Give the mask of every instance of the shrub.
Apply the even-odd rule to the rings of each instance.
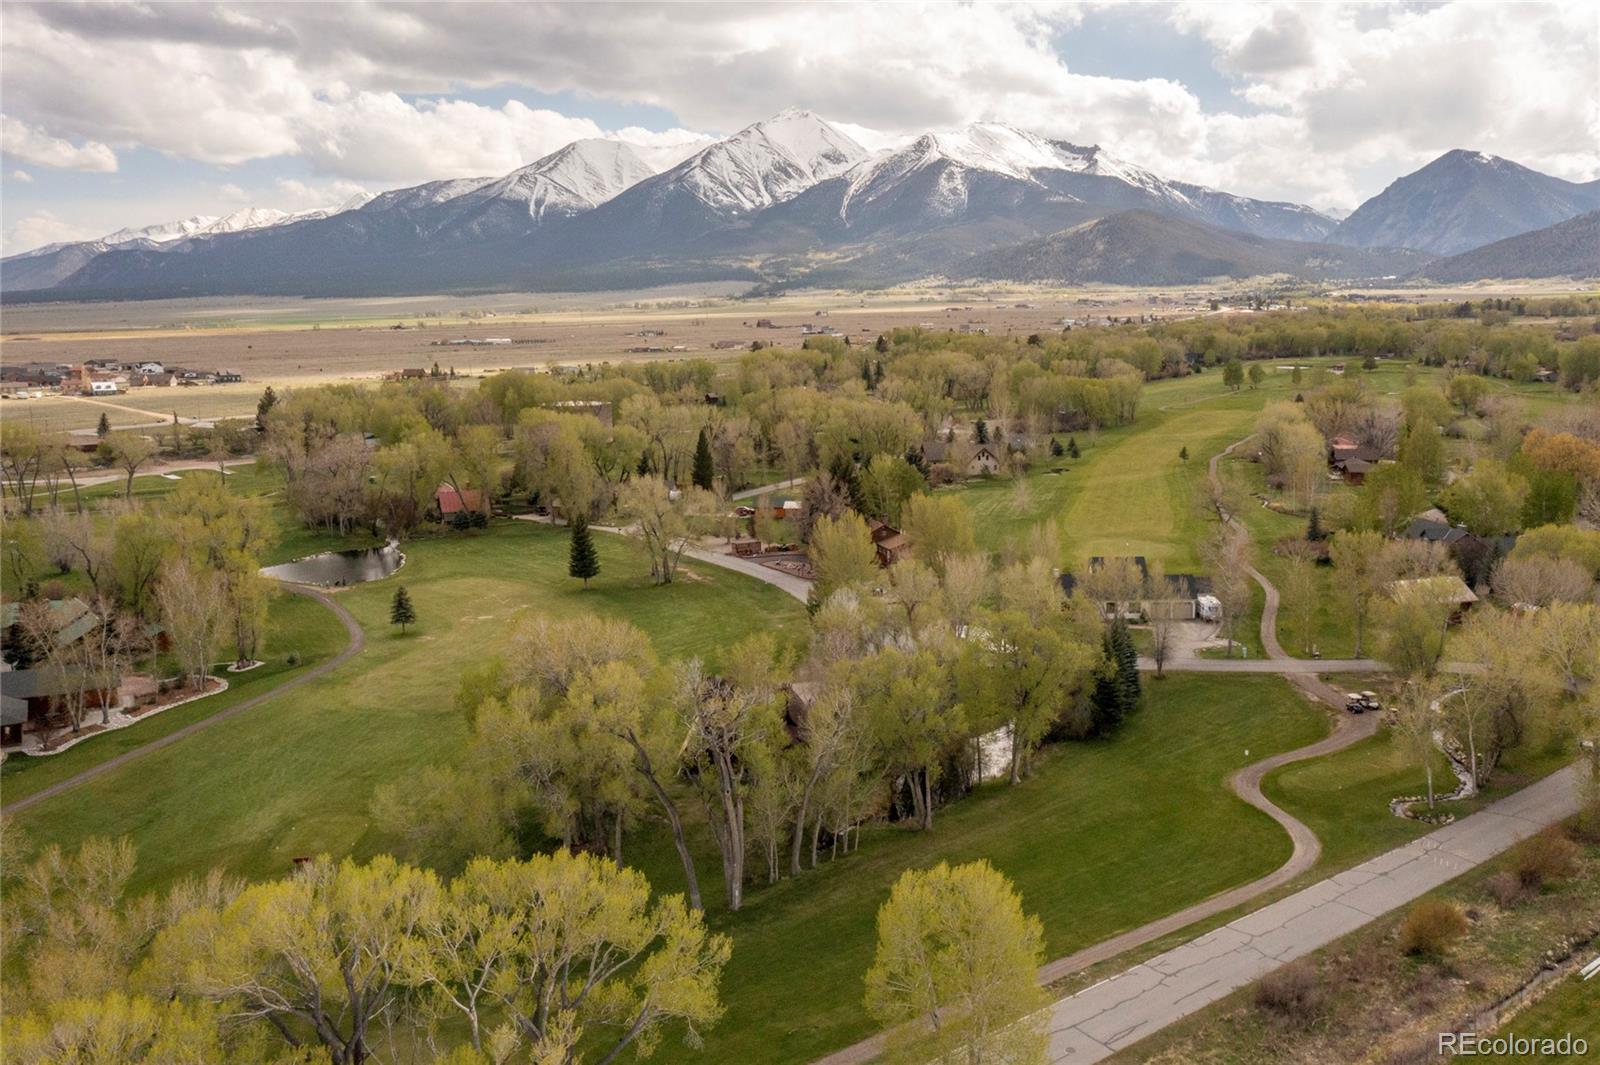
[[[1296,1027],[1305,1028],[1317,1021],[1322,1015],[1327,998],[1320,978],[1313,965],[1299,960],[1270,973],[1259,981],[1255,994],[1255,1004],[1259,1009]]]
[[[1510,908],[1522,900],[1526,890],[1520,876],[1511,871],[1501,871],[1489,877],[1485,884],[1486,892],[1501,908]]]
[[[1413,906],[1400,926],[1400,944],[1405,954],[1443,957],[1467,930],[1467,920],[1456,906],[1439,900],[1425,900]]]
[[[301,654],[297,651],[290,651],[286,657],[286,665],[292,667],[300,665],[302,660]]]
[[[1550,827],[1524,842],[1516,851],[1514,866],[1517,875],[1523,885],[1530,890],[1536,890],[1546,883],[1572,876],[1576,868],[1577,847],[1556,827]]]

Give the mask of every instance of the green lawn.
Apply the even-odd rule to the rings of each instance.
[[[710,567],[685,566],[681,581],[668,587],[650,586],[644,559],[615,537],[597,537],[604,573],[587,592],[565,575],[568,541],[564,531],[509,521],[482,535],[410,542],[407,563],[396,577],[339,593],[368,632],[368,649],[341,669],[256,709],[16,816],[17,825],[39,842],[73,843],[91,835],[130,836],[141,849],[137,887],[150,887],[217,865],[256,878],[284,873],[295,856],[320,853],[370,855],[392,847],[372,828],[368,808],[373,789],[424,764],[456,757],[468,728],[450,705],[460,671],[502,647],[515,617],[524,609],[566,616],[584,610],[630,620],[648,632],[662,655],[700,654],[710,659],[746,633],[767,629],[792,640],[803,630],[802,605],[767,585]],[[395,583],[407,585],[421,621],[402,638],[386,624]]]
[[[269,689],[332,656],[344,647],[347,637],[338,619],[319,603],[305,597],[282,594],[269,607],[269,625],[262,666],[242,674],[219,673],[230,682],[227,691],[170,709],[128,728],[93,737],[61,753],[47,757],[11,756],[0,767],[0,787],[6,800],[16,800],[152,740],[165,735]],[[291,651],[300,654],[300,665],[291,667],[286,660]],[[96,712],[91,710],[85,720],[89,723],[99,720]]]
[[[1600,977],[1584,981],[1578,973],[1567,976],[1534,1005],[1516,1016],[1495,1034],[1499,1036],[1513,1035],[1535,1039],[1559,1039],[1570,1034],[1574,1040],[1583,1039],[1587,1044],[1587,1054],[1515,1055],[1490,1059],[1505,1065],[1562,1065],[1570,1063],[1592,1062],[1600,1051]]]
[[[698,822],[692,829],[714,925],[733,934],[734,952],[722,986],[729,1015],[707,1035],[706,1051],[697,1055],[669,1042],[660,1051],[666,1061],[804,1062],[869,1034],[874,1027],[861,1008],[862,979],[873,954],[875,913],[905,868],[986,858],[1014,881],[1028,910],[1044,922],[1047,957],[1061,956],[1263,874],[1289,857],[1289,840],[1268,818],[1231,796],[1225,782],[1236,769],[1267,754],[1312,742],[1326,732],[1326,719],[1275,677],[1222,678],[1191,675],[1148,684],[1147,706],[1115,740],[1049,747],[1033,778],[1017,789],[996,783],[940,812],[931,835],[880,825],[865,831],[858,853],[772,887],[752,887],[740,915],[722,913],[711,842]],[[658,886],[677,891],[682,881],[665,838],[636,843],[632,857]]]

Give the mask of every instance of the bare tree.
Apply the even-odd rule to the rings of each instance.
[[[145,436],[135,432],[120,432],[108,436],[105,442],[115,464],[121,466],[126,473],[125,498],[132,498],[134,478],[138,469],[157,454],[157,444]]]
[[[1571,559],[1543,556],[1502,559],[1494,568],[1490,581],[1495,597],[1508,606],[1521,607],[1545,607],[1556,601],[1570,602],[1592,601],[1595,596],[1595,583],[1586,568]]]

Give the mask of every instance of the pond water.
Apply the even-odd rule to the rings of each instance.
[[[404,563],[404,555],[392,540],[382,548],[324,552],[261,569],[264,575],[286,581],[328,587],[345,586],[384,578],[394,573]]]

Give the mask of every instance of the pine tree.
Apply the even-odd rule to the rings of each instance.
[[[1052,437],[1050,441],[1050,454],[1054,457],[1058,458],[1064,456],[1065,450],[1057,439]]]
[[[653,472],[653,466],[649,452],[647,450],[642,452],[638,463],[636,467],[636,472],[638,476],[643,477],[650,476]]]
[[[277,397],[272,387],[267,386],[258,402],[256,418],[257,428],[264,431],[267,416],[277,402]]]
[[[1185,445],[1180,448],[1179,459],[1187,463],[1189,456],[1186,445]]]
[[[881,354],[889,352],[889,343],[884,335],[880,334],[875,344],[875,351]]]
[[[881,360],[876,360],[874,366],[874,377],[873,384],[875,389],[882,384],[885,374],[883,364]]]
[[[109,434],[111,429],[107,413],[102,412],[99,419],[96,432],[99,439],[105,439]]]
[[[1320,516],[1318,508],[1313,506],[1310,511],[1306,535],[1307,540],[1314,543],[1322,541],[1325,536],[1320,523]]]
[[[574,518],[571,529],[569,568],[569,576],[583,580],[586,589],[590,579],[600,573],[600,562],[587,521],[581,514]]]
[[[978,444],[984,445],[989,443],[989,436],[987,424],[984,419],[980,418],[975,422],[975,439]]]
[[[692,479],[695,486],[709,491],[714,489],[714,465],[706,429],[702,427],[699,434],[694,458]]]
[[[1074,459],[1078,459],[1081,454],[1074,435],[1068,439],[1067,453],[1070,458]]]
[[[868,391],[872,391],[874,387],[874,377],[871,365],[869,361],[863,361],[861,369],[861,376]]]
[[[836,482],[844,487],[851,502],[852,507],[859,512],[865,513],[862,488],[854,463],[844,456],[839,456],[830,467],[829,472]]]
[[[397,587],[392,601],[390,618],[391,624],[400,626],[402,634],[406,632],[406,627],[417,622],[417,615],[405,587],[402,585]]]
[[[1142,699],[1142,684],[1138,669],[1138,655],[1130,630],[1122,617],[1113,622],[1113,641],[1117,662],[1118,688],[1122,714],[1125,718],[1137,709]]]

